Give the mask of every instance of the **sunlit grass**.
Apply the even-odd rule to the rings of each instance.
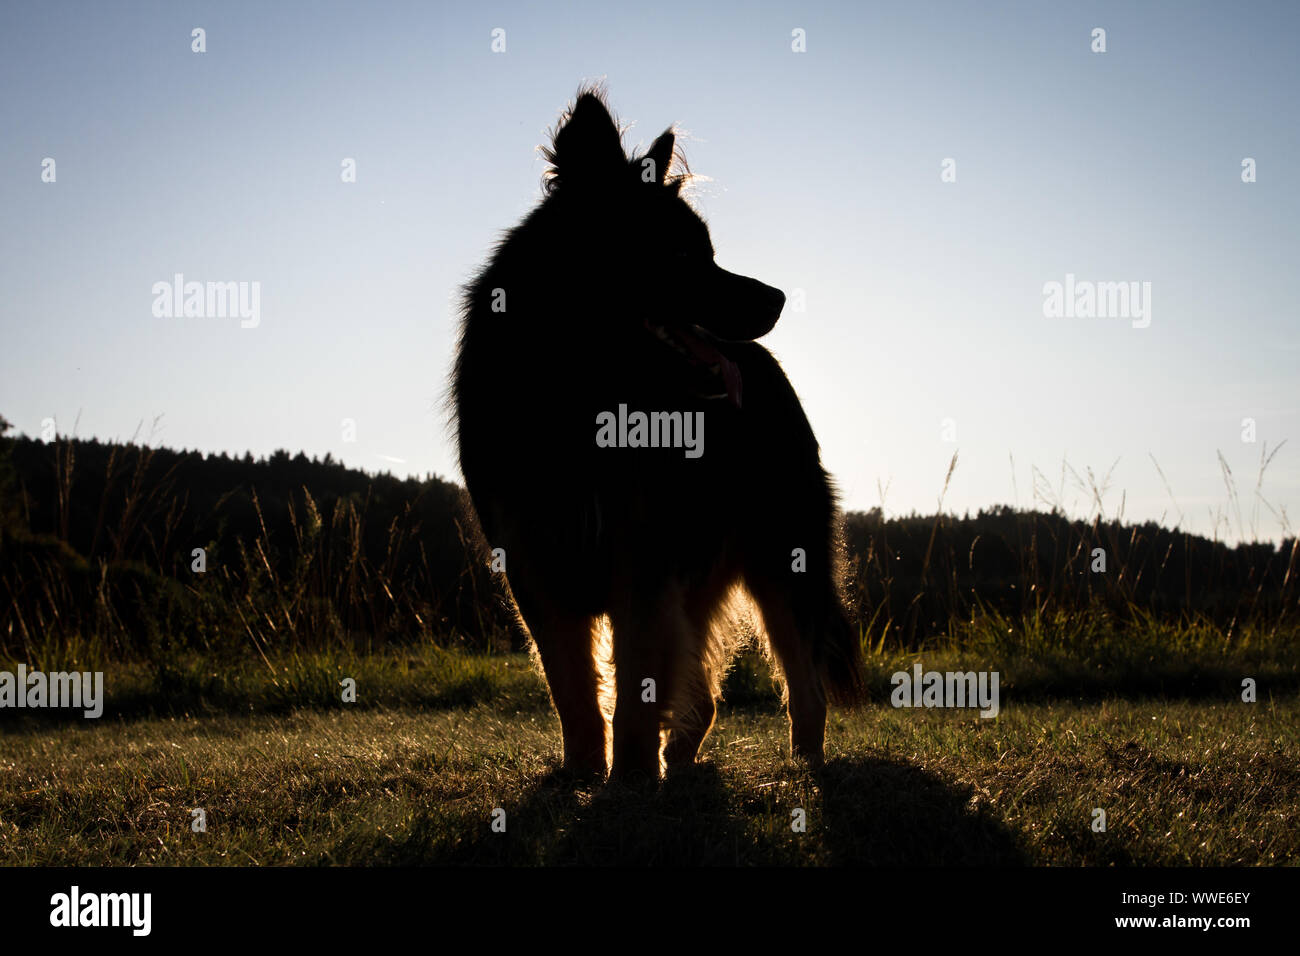
[[[785,759],[786,723],[761,662],[747,657],[733,673],[718,725],[706,745],[703,764],[650,794],[566,783],[555,778],[560,735],[541,682],[526,655],[473,655],[431,651],[405,658],[301,661],[260,675],[252,666],[225,680],[208,713],[153,698],[154,717],[8,723],[0,737],[0,860],[6,864],[294,864],[525,863],[835,864],[840,863],[1267,864],[1300,860],[1300,839],[1291,820],[1300,807],[1300,698],[1261,680],[1260,702],[1246,705],[1236,693],[1208,692],[1196,698],[1020,699],[1017,671],[1008,668],[999,718],[984,721],[969,711],[892,709],[880,681],[895,663],[878,660],[872,703],[857,713],[833,712],[828,734],[828,766],[818,775]],[[335,704],[334,679],[344,669],[358,675],[358,703]],[[924,657],[925,667],[965,666],[948,651]],[[207,833],[190,830],[195,807],[206,811]],[[506,811],[506,833],[491,831],[495,808]],[[790,829],[795,809],[806,813],[806,833]],[[1105,833],[1090,828],[1098,807],[1108,815]],[[289,710],[286,695],[300,693],[310,703]],[[1294,678],[1294,663],[1274,665]]]

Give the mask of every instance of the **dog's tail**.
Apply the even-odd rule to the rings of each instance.
[[[848,616],[838,593],[833,591],[824,605],[823,618],[813,632],[817,641],[814,652],[829,700],[839,706],[850,707],[865,703],[867,696],[860,636]]]

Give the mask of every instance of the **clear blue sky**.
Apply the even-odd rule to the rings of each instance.
[[[1063,465],[1111,474],[1106,514],[1176,520],[1151,456],[1160,462],[1189,529],[1207,533],[1228,502],[1217,451],[1234,472],[1248,532],[1260,452],[1288,438],[1261,485],[1270,503],[1300,515],[1300,335],[1295,288],[1300,251],[1300,68],[1295,50],[1300,8],[1292,3],[949,4],[129,3],[9,3],[0,7],[0,412],[31,436],[47,417],[83,437],[126,438],[161,414],[153,442],[208,451],[329,453],[355,467],[458,478],[441,401],[455,334],[454,294],[497,237],[538,199],[543,134],[582,80],[604,79],[634,147],[677,122],[692,169],[708,178],[696,195],[723,265],[808,297],[805,313],[788,311],[768,339],[803,399],[849,508],[871,508],[887,482],[886,512],[933,511],[952,452],[961,454],[944,506],[959,511],[1002,502],[1034,503],[1035,467],[1058,489]],[[154,317],[152,285],[179,272],[194,280],[261,282],[261,325],[243,330],[237,319]],[[1140,330],[1124,319],[1044,318],[1043,284],[1070,274],[1086,280],[1151,282],[1151,325]],[[1067,476],[1062,504],[1085,515],[1091,503]],[[1275,537],[1281,524],[1259,507],[1259,533]],[[191,28],[206,29],[207,53],[191,53]],[[1107,53],[1090,52],[1092,28],[1107,30]],[[339,181],[343,158],[356,158],[357,183]],[[1257,160],[1257,183],[1241,183],[1242,158]],[[806,29],[807,53],[791,52],[791,29]],[[490,52],[494,27],[506,29],[506,54]],[[1241,442],[1244,417],[1257,420],[1257,443]],[[956,160],[957,182],[940,182],[941,161]],[[57,182],[41,182],[43,158],[56,159]],[[341,419],[356,420],[356,441],[344,442]],[[952,418],[957,441],[942,441],[943,419]]]

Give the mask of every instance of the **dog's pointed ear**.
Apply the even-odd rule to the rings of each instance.
[[[565,120],[553,137],[553,145],[548,155],[554,167],[553,177],[561,183],[595,182],[612,178],[625,168],[626,159],[617,125],[598,95],[588,92],[581,95]]]
[[[639,164],[638,174],[643,182],[652,182],[661,186],[665,183],[669,169],[672,163],[675,140],[675,134],[669,128],[657,138]]]

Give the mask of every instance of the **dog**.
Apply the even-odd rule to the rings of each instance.
[[[641,156],[628,156],[602,90],[585,88],[565,112],[551,137],[541,203],[499,241],[489,260],[463,291],[462,321],[450,392],[460,467],[481,534],[504,565],[507,592],[538,656],[562,728],[564,771],[620,781],[650,780],[694,762],[715,718],[720,685],[735,642],[731,611],[746,595],[761,617],[765,648],[784,681],[792,755],[818,767],[823,763],[827,701],[852,705],[863,698],[860,648],[837,582],[841,548],[835,493],[801,404],[774,356],[753,341],[773,328],[785,304],[781,291],[717,266],[707,226],[681,193],[689,176],[670,127]],[[609,662],[613,670],[612,745],[601,693]],[[612,662],[597,651],[602,628],[612,629]]]

